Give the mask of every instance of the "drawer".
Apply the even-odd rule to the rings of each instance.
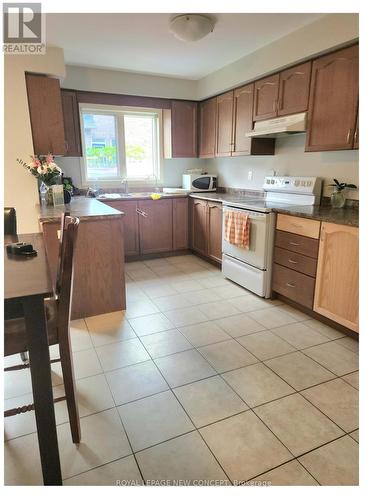
[[[310,257],[317,259],[319,246],[319,240],[302,236],[288,232],[276,230],[275,246],[294,252]]]
[[[293,270],[284,267],[278,264],[273,264],[273,270],[272,289],[276,292],[310,309],[313,309],[313,303],[315,284],[315,279]]]
[[[274,252],[274,262],[281,265],[286,267],[297,271],[310,276],[314,277],[316,276],[317,260],[313,258],[287,250],[283,249],[279,247],[275,247]]]
[[[276,228],[279,230],[285,231],[293,233],[311,238],[318,239],[320,234],[320,228],[321,222],[316,220],[309,219],[298,217],[290,216],[282,214],[278,214]]]

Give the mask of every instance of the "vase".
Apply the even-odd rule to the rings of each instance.
[[[344,207],[345,203],[346,200],[342,190],[337,190],[335,189],[331,195],[331,206],[334,208],[340,208]]]
[[[47,185],[43,182],[41,182],[39,189],[40,197],[40,201],[41,205],[52,206],[53,206],[53,198],[52,187],[49,185]]]

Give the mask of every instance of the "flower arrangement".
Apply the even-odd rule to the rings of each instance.
[[[58,165],[54,162],[54,158],[52,154],[48,153],[47,155],[35,156],[31,156],[32,161],[28,164],[20,159],[16,160],[33,175],[47,186],[51,185],[56,184],[57,179],[62,173],[62,171]]]

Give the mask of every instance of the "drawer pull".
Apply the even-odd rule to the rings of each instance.
[[[289,258],[288,261],[289,263],[294,264],[298,264],[298,262],[293,260]]]
[[[289,244],[294,246],[298,246],[301,244],[294,242],[290,241]]]
[[[295,284],[291,283],[286,283],[286,287],[287,286],[291,288],[295,288],[297,286]]]
[[[302,228],[304,226],[301,224],[291,223],[291,225],[298,228]]]

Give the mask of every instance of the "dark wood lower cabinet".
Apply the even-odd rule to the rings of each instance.
[[[204,200],[192,198],[190,201],[191,219],[191,248],[202,255],[211,259],[219,263],[222,261],[222,203],[210,202]]]
[[[123,224],[124,250],[125,256],[131,257],[139,255],[139,231],[137,207],[137,201],[118,200],[118,201],[103,202],[106,204],[124,213],[125,214],[122,220]]]
[[[184,250],[188,248],[188,198],[176,198],[172,200],[173,202],[173,250]]]
[[[148,254],[173,251],[173,226],[172,199],[165,199],[163,200],[142,200],[138,202],[139,218],[140,254]]]
[[[315,279],[301,273],[274,263],[273,268],[272,287],[274,291],[310,309],[313,309],[313,304],[315,283]]]

